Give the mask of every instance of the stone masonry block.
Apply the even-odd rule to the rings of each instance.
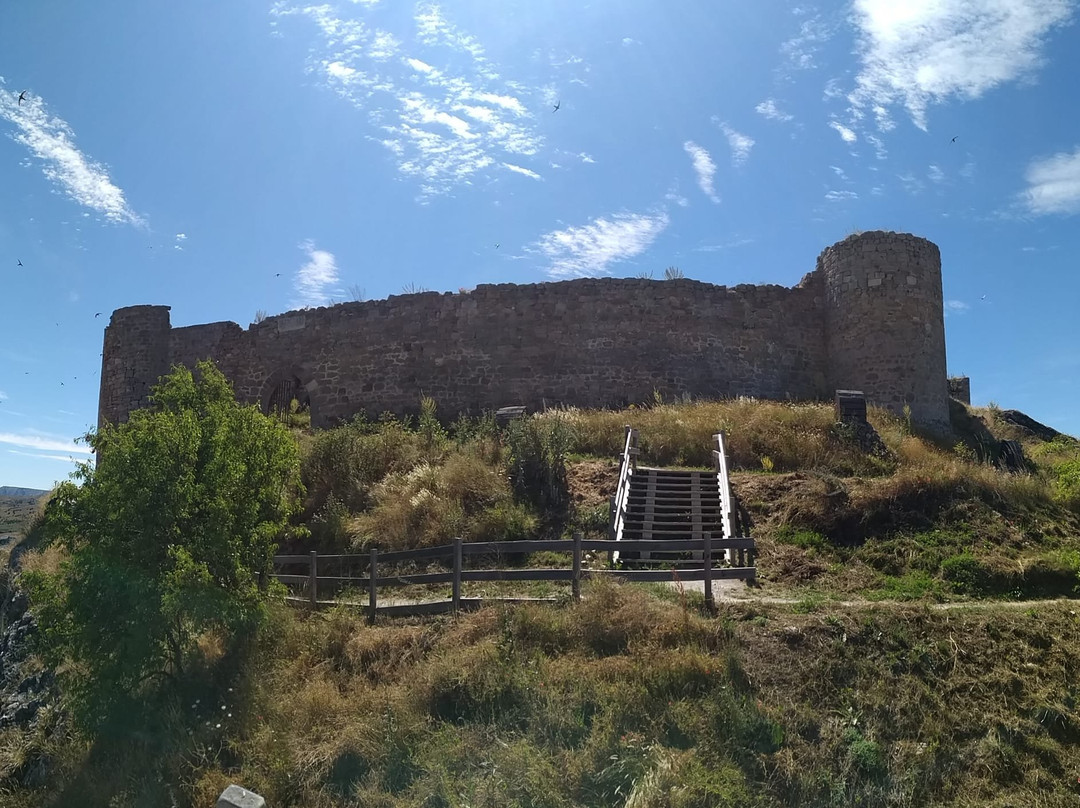
[[[266,803],[264,798],[253,792],[236,785],[230,785],[220,796],[216,804],[216,808],[265,808]]]

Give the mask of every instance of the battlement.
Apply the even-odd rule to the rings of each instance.
[[[282,313],[246,328],[230,322],[171,328],[168,306],[138,306],[116,310],[106,330],[99,421],[122,421],[168,368],[212,358],[234,385],[238,399],[267,407],[285,389],[311,403],[313,426],[323,426],[359,413],[414,412],[422,394],[437,399],[442,415],[490,410],[512,403],[537,408],[547,405],[621,406],[662,396],[728,397],[741,395],[784,400],[828,400],[836,388],[863,389],[868,400],[898,411],[909,404],[915,421],[937,427],[948,414],[939,253],[934,244],[911,235],[875,232],[852,236],[822,252],[817,268],[793,288],[773,285],[726,287],[692,280],[590,279],[523,285],[482,285],[467,293],[424,293]]]

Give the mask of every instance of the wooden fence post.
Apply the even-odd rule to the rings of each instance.
[[[579,531],[573,534],[572,589],[572,596],[575,601],[580,601],[581,593],[582,544],[583,534]]]
[[[711,532],[707,531],[703,533],[703,572],[704,594],[706,607],[710,613],[715,613],[715,602],[712,584],[712,539]]]
[[[369,571],[369,594],[368,617],[369,623],[374,624],[376,619],[377,609],[377,561],[378,549],[373,547],[370,552]]]
[[[452,611],[456,615],[459,609],[462,573],[462,561],[463,557],[462,546],[463,540],[459,537],[453,539],[453,569],[452,592]]]
[[[317,551],[310,551],[309,572],[309,591],[310,605],[313,610],[317,608]]]

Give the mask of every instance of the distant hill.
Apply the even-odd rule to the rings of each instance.
[[[0,486],[0,496],[21,497],[37,497],[48,493],[47,490],[8,486]]]

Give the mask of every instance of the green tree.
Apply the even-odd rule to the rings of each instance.
[[[29,573],[24,577],[40,629],[40,647],[48,662],[63,669],[62,683],[81,725],[92,733],[118,727],[146,716],[138,707],[174,692],[196,654],[198,637],[212,631],[231,645],[253,634],[265,617],[273,553],[299,498],[299,453],[295,442],[285,427],[251,407],[237,404],[227,379],[207,361],[192,371],[178,367],[155,388],[148,408],[133,412],[127,424],[105,427],[84,437],[97,455],[98,465],[84,464],[56,491],[47,516],[47,534],[67,551],[58,574]]]

